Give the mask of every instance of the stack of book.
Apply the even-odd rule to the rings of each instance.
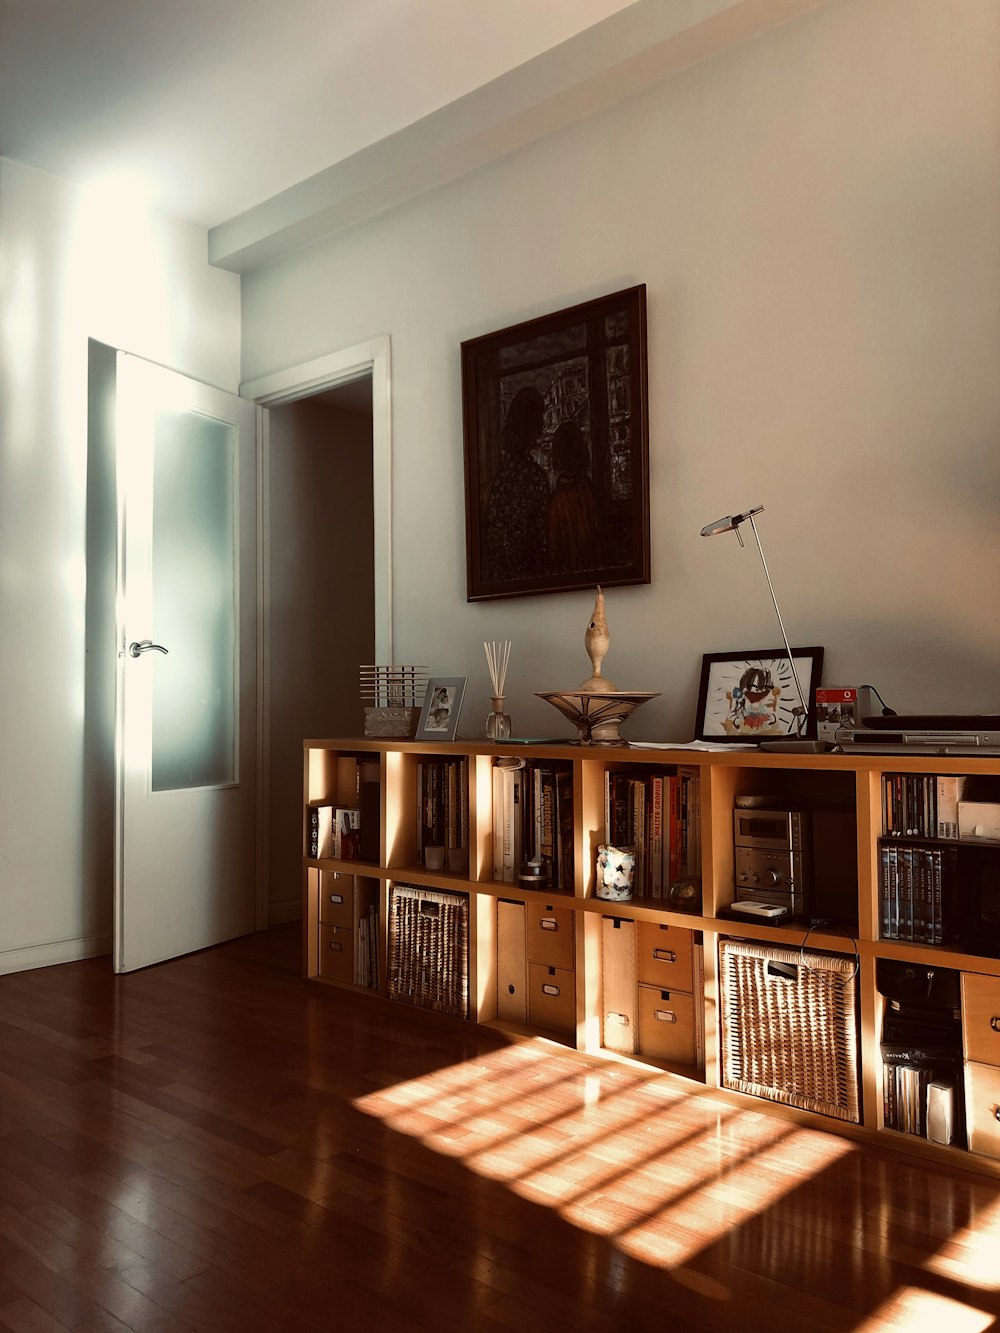
[[[308,809],[309,841],[308,854],[312,859],[331,858],[343,860],[357,860],[361,853],[361,813],[359,808],[346,808],[327,804],[311,805]]]
[[[381,803],[380,766],[378,761],[350,755],[338,755],[336,762],[334,788],[329,799],[311,802],[306,810],[307,830],[307,854],[311,859],[331,858],[343,860],[363,860],[375,863],[380,861],[380,809]]]
[[[379,940],[377,903],[372,903],[367,913],[359,918],[358,923],[357,948],[355,957],[356,983],[374,989],[378,989],[378,940]]]
[[[883,829],[886,837],[907,837],[957,839],[959,835],[958,806],[967,780],[966,776],[923,774],[888,774],[883,775]]]
[[[418,859],[423,862],[425,848],[435,846],[451,849],[467,849],[469,836],[468,761],[465,756],[422,759],[417,766],[417,819],[416,823]]]
[[[948,904],[957,870],[956,847],[935,845],[943,841],[959,839],[958,807],[967,778],[955,775],[887,773],[882,780],[883,835],[879,842],[879,897],[881,937],[936,945],[955,937]]]
[[[555,891],[572,892],[574,881],[573,830],[573,777],[571,769],[514,757],[496,759],[493,770],[493,879],[505,882],[516,882],[525,863],[530,863],[539,870],[533,882],[537,887]]]
[[[668,897],[670,885],[680,877],[698,875],[700,867],[700,831],[698,769],[678,766],[650,774],[610,770],[605,774],[605,840],[617,847],[635,848],[634,896],[660,899]]]
[[[956,879],[957,851],[956,847],[936,847],[882,838],[879,843],[879,897],[881,938],[939,945],[954,936],[948,908]]]

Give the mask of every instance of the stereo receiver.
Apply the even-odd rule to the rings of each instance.
[[[849,923],[857,921],[857,831],[853,802],[833,803],[794,796],[737,795],[733,810],[735,912],[750,917],[770,918],[789,917]]]
[[[801,917],[806,911],[808,869],[810,861],[808,812],[795,802],[772,799],[767,809],[757,805],[752,798],[738,798],[733,812],[734,828],[734,866],[736,897],[735,910],[740,911],[739,904],[756,904],[760,908],[770,907],[782,909],[789,915]]]

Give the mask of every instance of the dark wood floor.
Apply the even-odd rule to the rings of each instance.
[[[298,929],[280,929],[118,979],[105,958],[0,978],[0,1327],[17,1331],[350,1330],[514,1330],[518,1333],[623,1330],[919,1330],[968,1333],[997,1328],[1000,1311],[1000,1189],[995,1181],[933,1168],[687,1092],[680,1081],[592,1063],[547,1043],[508,1045],[487,1033],[430,1023],[404,1009],[305,984],[298,977]]]

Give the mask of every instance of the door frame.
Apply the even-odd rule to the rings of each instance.
[[[269,925],[268,827],[270,752],[269,721],[270,650],[270,519],[266,485],[270,445],[268,408],[291,403],[370,374],[372,382],[372,435],[374,538],[375,662],[392,664],[393,658],[392,564],[391,403],[390,336],[386,334],[240,384],[239,395],[255,403],[257,416],[258,642],[258,788],[256,914],[258,931]]]

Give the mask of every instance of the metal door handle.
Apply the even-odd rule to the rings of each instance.
[[[166,655],[169,651],[161,645],[154,643],[147,638],[146,640],[132,642],[129,648],[130,655],[134,658],[138,658],[142,653],[155,650]]]

